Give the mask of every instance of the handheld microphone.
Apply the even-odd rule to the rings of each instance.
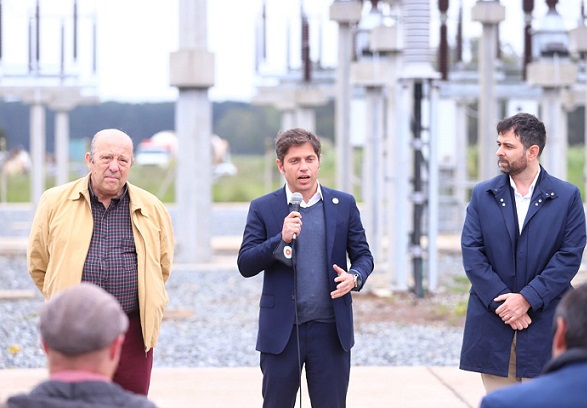
[[[299,212],[300,208],[300,205],[303,200],[303,197],[301,193],[297,192],[296,192],[292,194],[290,201],[291,206],[291,210],[294,211]],[[294,241],[296,239],[296,235],[294,232],[293,237]]]

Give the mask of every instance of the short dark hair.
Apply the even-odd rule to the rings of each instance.
[[[555,326],[556,320],[560,316],[567,324],[565,336],[567,345],[567,349],[574,348],[587,348],[587,284],[583,284],[566,292],[556,309],[555,314]]]
[[[278,132],[275,141],[276,158],[283,162],[284,157],[292,146],[299,146],[309,142],[312,146],[315,153],[320,159],[321,151],[321,143],[318,137],[313,132],[300,128],[294,128],[287,130]]]
[[[533,115],[521,112],[500,121],[497,125],[497,134],[502,134],[511,130],[519,137],[521,142],[525,149],[527,149],[533,145],[537,145],[539,149],[538,157],[542,154],[546,143],[546,132],[544,123]]]

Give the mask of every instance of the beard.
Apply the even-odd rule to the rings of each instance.
[[[526,157],[524,155],[517,160],[511,162],[504,158],[498,159],[498,165],[501,172],[505,174],[509,174],[510,176],[514,176],[519,174],[523,172],[528,166]]]

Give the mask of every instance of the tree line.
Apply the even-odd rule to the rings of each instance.
[[[104,102],[96,105],[83,105],[77,107],[69,113],[70,139],[89,139],[98,131],[105,128],[117,128],[129,134],[136,145],[143,139],[148,138],[160,131],[175,129],[175,102],[145,103]],[[273,107],[259,106],[242,102],[227,101],[212,103],[212,129],[215,134],[229,141],[231,153],[244,155],[263,154],[267,139],[273,139],[280,129],[281,113]],[[30,151],[30,106],[17,102],[0,101],[0,138],[5,138],[5,149],[9,150],[21,147]],[[334,136],[334,106],[332,102],[316,111],[317,134],[332,140]],[[54,153],[54,136],[55,117],[54,112],[47,108],[46,113],[46,149],[49,154]]]
[[[79,106],[70,112],[70,139],[89,139],[99,130],[106,128],[116,128],[124,131],[132,137],[136,145],[143,139],[150,137],[159,131],[175,129],[175,102],[139,103],[104,102],[96,105],[85,105]],[[264,153],[267,143],[273,140],[281,126],[281,112],[272,107],[256,105],[243,102],[227,101],[212,103],[212,126],[213,132],[230,143],[231,154],[248,155],[258,155]],[[17,102],[0,101],[0,141],[5,138],[5,143],[0,143],[0,149],[10,150],[21,147],[29,151],[30,137],[30,106]],[[332,101],[326,105],[316,109],[316,131],[319,136],[334,141],[334,105]],[[585,132],[585,110],[580,107],[568,113],[568,133],[570,145],[583,145]],[[54,112],[46,109],[46,149],[49,154],[54,153]],[[477,137],[477,120],[472,120],[466,125],[470,143],[475,145]],[[475,111],[478,107],[473,103],[470,108]]]

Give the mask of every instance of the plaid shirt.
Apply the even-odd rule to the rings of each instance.
[[[82,281],[94,283],[113,295],[119,302],[126,313],[130,313],[138,310],[138,278],[137,257],[129,209],[130,199],[126,185],[122,195],[116,199],[112,199],[109,207],[105,208],[93,192],[90,186],[91,205],[94,225],[92,237],[83,270]]]

